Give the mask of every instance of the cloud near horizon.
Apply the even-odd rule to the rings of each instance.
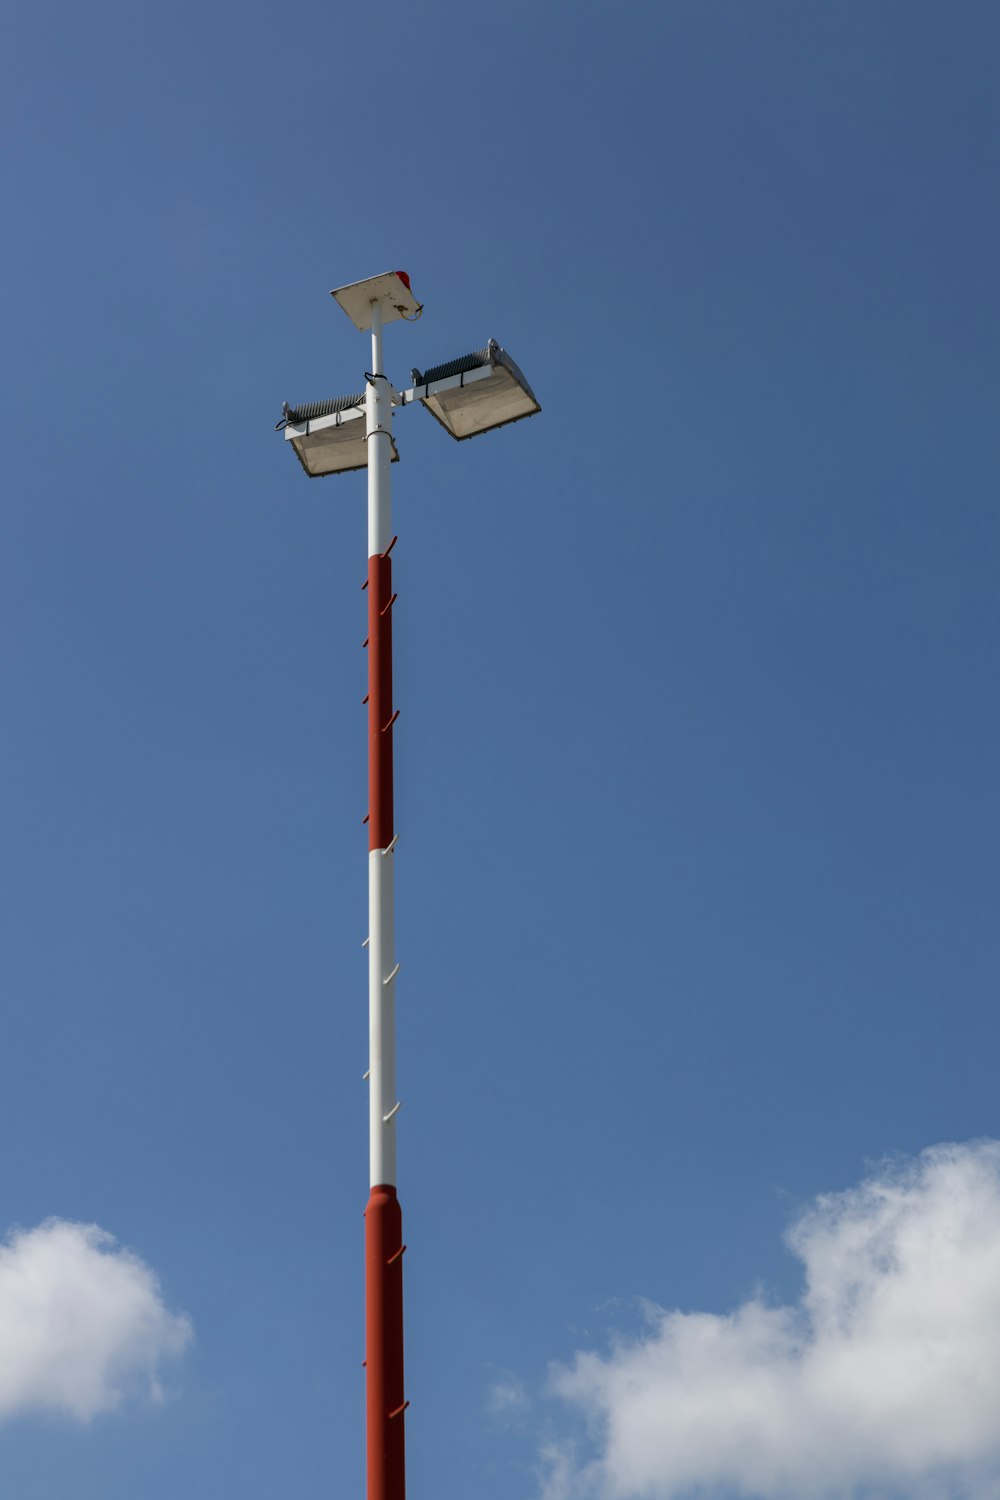
[[[648,1331],[602,1354],[586,1351],[551,1372],[551,1391],[585,1419],[593,1448],[583,1456],[570,1444],[552,1444],[542,1453],[545,1500],[682,1500],[737,1496],[784,1500],[796,1497],[903,1495],[995,1500],[1000,1494],[1000,1141],[931,1147],[914,1160],[884,1164],[854,1190],[819,1197],[791,1228],[786,1241],[804,1266],[803,1296],[794,1305],[772,1305],[758,1295],[728,1314],[688,1313],[648,1307]]]
[[[164,1361],[180,1356],[193,1334],[189,1318],[166,1309],[155,1272],[135,1254],[118,1247],[112,1236],[95,1225],[51,1219],[33,1229],[12,1231],[0,1248],[0,1422],[30,1411],[48,1410],[70,1416],[83,1423],[118,1406],[126,1396],[139,1393],[155,1400],[162,1398],[158,1372]]]

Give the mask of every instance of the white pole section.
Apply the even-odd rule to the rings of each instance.
[[[394,855],[375,850],[369,853],[369,929],[370,1111],[370,1186],[396,1185],[396,1086],[394,977],[389,978],[395,966],[394,931]]]
[[[372,378],[368,383],[366,397],[368,484],[368,556],[385,553],[392,539],[391,525],[392,521],[391,509],[392,409],[389,383],[384,374],[382,358],[382,316],[380,303],[372,303]]]

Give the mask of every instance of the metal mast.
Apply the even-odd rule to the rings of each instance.
[[[395,959],[394,922],[393,736],[392,673],[392,518],[391,514],[392,392],[383,368],[381,304],[372,302],[372,366],[366,390],[366,433],[368,449],[368,608],[369,936],[369,1044],[370,1195],[365,1215],[366,1263],[366,1363],[368,1500],[403,1500],[405,1489],[402,1260],[403,1254],[401,1211],[396,1189],[396,1084],[394,992],[399,966]]]
[[[420,404],[458,441],[534,415],[541,408],[518,366],[493,338],[479,350],[413,375],[414,386],[398,393],[383,373],[383,323],[402,318],[412,322],[421,314],[406,273],[395,271],[337,288],[332,294],[359,330],[371,332],[371,364],[364,393],[291,407],[286,402],[279,426],[310,478],[368,468],[368,570],[364,586],[368,599],[368,724],[369,932],[369,1096],[370,1192],[365,1215],[366,1303],[367,1500],[405,1500],[404,1374],[403,1357],[402,1220],[396,1185],[396,1120],[400,1105],[396,1092],[395,1007],[394,874],[393,741],[392,614],[396,596],[392,588],[391,464],[397,456],[392,435],[393,407]]]

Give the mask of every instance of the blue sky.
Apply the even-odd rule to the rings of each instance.
[[[4,547],[0,548],[0,1004],[0,1228],[22,1226],[10,1257],[52,1248],[29,1234],[51,1217],[101,1226],[157,1274],[139,1287],[164,1334],[89,1421],[42,1397],[3,1404],[22,1366],[0,1367],[0,1488],[14,1498],[362,1493],[362,1212],[367,1188],[364,765],[364,475],[309,485],[273,429],[282,403],[358,390],[369,349],[326,295],[330,287],[397,265],[410,271],[424,319],[386,334],[394,379],[498,338],[521,364],[544,406],[541,418],[461,447],[418,411],[399,415],[396,469],[397,905],[411,1495],[534,1500],[554,1470],[604,1453],[550,1367],[643,1335],[641,1302],[722,1316],[753,1298],[798,1307],[803,1267],[782,1236],[818,1193],[853,1191],[880,1158],[996,1135],[998,938],[997,310],[1000,17],[988,3],[637,3],[403,7],[177,5],[154,11],[114,4],[10,8],[3,52]],[[79,1239],[67,1251],[91,1268],[115,1253]],[[651,1495],[688,1493],[654,1464]]]

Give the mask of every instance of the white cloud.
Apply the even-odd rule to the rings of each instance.
[[[805,1266],[805,1288],[796,1305],[773,1306],[758,1296],[726,1315],[650,1309],[646,1334],[615,1346],[606,1356],[587,1351],[552,1372],[552,1389],[586,1418],[592,1446],[587,1458],[569,1460],[565,1443],[542,1454],[548,1500],[564,1495],[665,1500],[726,1496],[801,1497],[898,1494],[993,1500],[1000,1494],[1000,1141],[933,1147],[914,1161],[885,1165],[855,1190],[819,1198],[791,1229],[787,1242]]]
[[[53,1409],[84,1422],[117,1406],[125,1395],[138,1391],[159,1399],[158,1371],[163,1361],[180,1354],[192,1336],[190,1320],[166,1310],[155,1273],[137,1256],[116,1246],[112,1237],[96,1226],[52,1219],[31,1230],[15,1230],[0,1247],[0,1421],[29,1410]]]
[[[519,1379],[508,1372],[505,1372],[494,1381],[489,1390],[486,1403],[489,1414],[495,1416],[507,1416],[525,1409],[528,1405],[528,1397],[526,1389]]]

